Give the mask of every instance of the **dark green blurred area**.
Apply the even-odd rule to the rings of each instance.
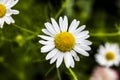
[[[77,76],[79,80],[89,80],[89,78],[94,67],[98,65],[95,61],[94,56],[99,45],[109,42],[118,43],[120,46],[120,35],[112,36],[106,36],[103,34],[103,36],[92,36],[95,34],[108,33],[117,33],[120,29],[120,0],[20,0],[19,3],[12,9],[16,9],[20,11],[20,15],[13,15],[14,19],[16,22],[15,24],[20,26],[23,29],[20,29],[14,25],[13,24],[9,25],[5,24],[3,29],[0,29],[0,80],[58,80],[56,67],[55,69],[54,64],[50,65],[49,63],[50,62],[45,60],[45,58],[46,54],[40,53],[40,51],[41,45],[37,42],[41,39],[39,38],[38,38],[36,34],[42,34],[41,30],[44,26],[44,23],[51,20],[50,19],[51,17],[56,18],[57,22],[59,17],[60,16],[64,16],[64,15],[68,16],[69,20],[69,25],[73,19],[75,19],[80,20],[81,24],[80,25],[86,24],[84,25],[88,26],[85,28],[90,31],[91,38],[90,36],[89,40],[93,42],[92,49],[89,53],[90,53],[90,57],[85,57],[80,55],[78,56],[82,59],[81,60],[80,62],[75,62],[76,64],[74,69],[73,67],[73,70]],[[69,72],[63,63],[59,68],[61,75],[62,80],[72,80],[72,78]],[[35,33],[26,32],[28,31],[23,30],[24,28],[32,31]],[[120,68],[118,67],[113,66],[116,70],[120,71]]]

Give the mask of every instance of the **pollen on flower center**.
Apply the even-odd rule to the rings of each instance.
[[[2,4],[0,4],[0,18],[4,17],[6,13],[6,7]]]
[[[107,52],[105,56],[107,60],[113,60],[115,58],[115,54],[112,52]]]
[[[57,49],[63,52],[66,52],[72,50],[75,44],[75,39],[73,35],[71,33],[67,32],[63,32],[58,34],[55,36],[55,38],[54,42]]]

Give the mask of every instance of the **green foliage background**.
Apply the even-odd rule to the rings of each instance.
[[[50,65],[49,63],[50,62],[45,60],[45,58],[46,54],[40,53],[40,51],[41,45],[37,42],[41,39],[36,36],[39,34],[43,34],[40,30],[44,27],[44,23],[51,20],[50,19],[51,17],[55,18],[58,21],[59,16],[64,16],[64,15],[68,16],[69,20],[69,24],[75,18],[81,22],[80,26],[81,25],[85,24],[90,32],[91,37],[88,39],[93,42],[92,49],[89,53],[90,53],[90,57],[85,57],[80,55],[78,56],[82,59],[81,60],[80,62],[76,62],[75,68],[72,69],[77,76],[79,80],[89,80],[89,78],[94,67],[95,67],[100,64],[95,63],[94,55],[97,51],[96,50],[98,49],[99,45],[106,43],[106,42],[117,43],[120,45],[120,0],[19,0],[18,4],[13,8],[16,9],[20,11],[20,14],[15,16],[13,15],[14,18],[16,22],[17,23],[9,25],[5,24],[3,29],[0,29],[0,80],[61,80],[73,80],[73,79],[69,71],[65,66],[63,63],[58,70],[55,68],[55,64]],[[118,67],[113,66],[112,68],[116,69],[116,70],[120,71],[120,68]]]

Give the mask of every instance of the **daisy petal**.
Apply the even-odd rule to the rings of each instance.
[[[75,29],[74,26],[74,24],[75,26],[77,22],[75,18],[70,25],[69,30],[67,31],[72,32],[73,32],[73,29]]]
[[[42,29],[42,32],[52,37],[54,37],[54,35],[50,33],[47,29]]]
[[[111,48],[111,44],[107,43],[105,45],[106,50],[109,50]]]
[[[19,14],[19,11],[17,10],[11,10],[12,14],[17,15],[15,14]]]
[[[40,35],[37,36],[40,37],[45,40],[52,41],[53,41],[53,38],[48,36]]]
[[[7,5],[6,3],[7,8],[10,8],[17,4],[19,0],[8,0]]]
[[[60,30],[63,32],[63,20],[61,16],[59,19]]]
[[[52,45],[47,45],[49,46],[44,46],[41,48],[41,52],[45,53],[50,51],[56,46]]]
[[[48,60],[56,55],[57,51],[58,50],[54,49],[48,53],[46,57],[46,60]]]
[[[4,20],[1,20],[0,23],[0,28],[3,28],[4,22]]]
[[[70,25],[69,30],[67,31],[74,33],[74,32],[80,23],[80,21],[76,21],[76,19],[74,19]]]
[[[11,0],[0,0],[1,3],[6,4]]]
[[[76,39],[76,43],[88,45],[91,45],[93,43],[91,41],[85,40]]]
[[[15,15],[20,13],[19,12],[18,10],[8,9],[7,8],[6,16],[9,16],[13,14]]]
[[[6,16],[8,16],[12,15],[12,13],[11,9],[7,9],[6,14]]]
[[[90,37],[89,35],[77,35],[79,34],[75,35],[75,38],[79,40],[78,41],[83,40],[84,40]],[[77,42],[77,41],[76,41],[76,42]]]
[[[59,53],[59,56],[56,63],[56,67],[58,68],[61,64],[63,60],[63,56],[64,58],[63,53]]]
[[[15,23],[14,19],[10,16],[9,17],[11,21],[11,23]]]
[[[56,53],[56,55],[50,60],[50,64],[54,63],[57,59],[58,57],[58,53]]]
[[[85,29],[86,25],[82,25],[82,26],[75,30],[76,35],[77,34],[83,30]]]
[[[8,24],[12,23],[11,22],[10,18],[6,17],[4,18],[6,23]]]
[[[120,61],[119,59],[115,61],[115,66],[119,66],[119,62],[117,61]]]
[[[77,53],[81,53],[80,54],[85,56],[89,56],[89,54],[84,50],[80,48],[78,47],[80,46],[75,46],[74,49]]]
[[[75,64],[72,56],[70,56],[71,65],[70,65],[73,69]]]
[[[46,24],[45,22],[45,26],[49,32],[50,32],[54,35],[58,34],[57,33],[57,31],[56,33],[54,29],[53,28],[52,23],[51,25],[48,21]]]
[[[66,55],[64,57],[66,67],[69,68],[71,64],[71,59],[70,61],[71,56],[69,52],[65,53]]]
[[[14,15],[19,14],[19,11],[17,10],[12,9],[8,9],[7,11],[7,15],[16,14]]]
[[[92,42],[87,40],[83,40],[82,44],[91,45],[92,43]]]
[[[52,18],[51,17],[52,24],[56,32],[60,33],[60,29],[56,21]]]
[[[88,46],[83,44],[77,44],[78,47],[84,50],[87,50],[88,51],[92,49]]]
[[[80,61],[80,59],[76,53],[76,52],[72,50],[71,53],[71,54],[74,58],[76,61]]]
[[[88,35],[89,33],[89,31],[83,31],[79,33],[77,34],[79,35],[83,35],[81,36],[85,35]]]
[[[84,25],[80,26],[77,30],[79,32],[80,32],[86,28],[86,25]]]
[[[3,3],[3,0],[0,0],[0,3]]]
[[[66,32],[68,28],[68,20],[66,16],[64,16],[63,25],[63,32]]]
[[[10,16],[6,17],[4,17],[6,23],[8,24],[15,23],[14,19]]]
[[[52,41],[47,41],[41,40],[38,42],[44,45],[54,45],[54,42]]]

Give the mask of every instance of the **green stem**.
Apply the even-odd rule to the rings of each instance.
[[[46,76],[54,69],[55,65],[53,65],[47,72],[45,75]]]
[[[73,77],[74,80],[78,80],[76,75],[72,70],[71,68],[68,68],[69,71]]]
[[[107,37],[116,36],[120,36],[120,32],[116,32],[118,33],[96,33],[92,34],[94,33],[90,34],[90,35],[94,37]]]
[[[32,35],[26,38],[26,40],[30,40],[36,37],[37,33],[36,35]]]
[[[34,35],[38,35],[38,34],[32,31],[19,26],[20,25],[12,24],[14,27],[18,28],[23,31],[30,33]]]
[[[62,13],[65,8],[68,1],[69,0],[66,0],[62,5],[61,9],[59,10],[55,17],[55,19],[57,19],[61,13]]]
[[[57,72],[58,78],[59,80],[63,80],[61,78],[59,69],[57,67]]]

